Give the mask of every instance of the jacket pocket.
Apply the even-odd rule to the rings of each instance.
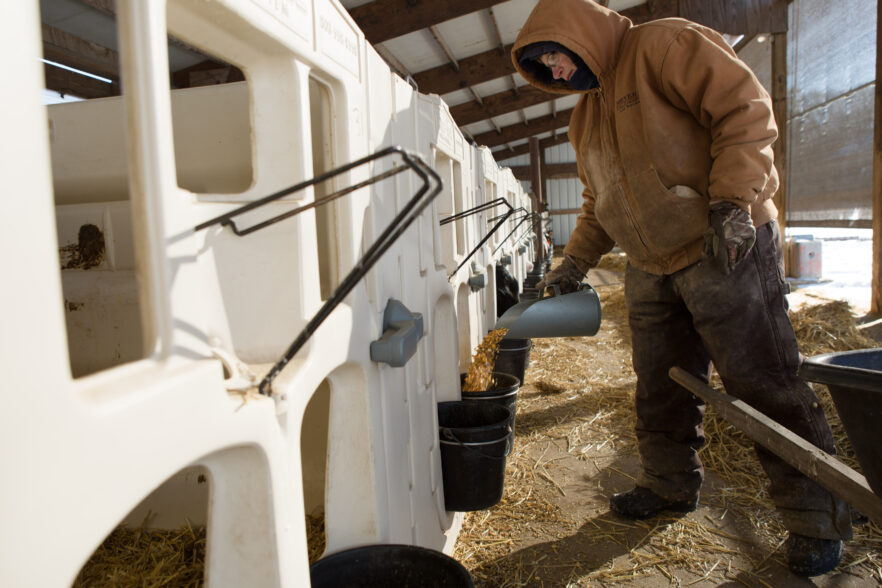
[[[651,257],[649,250],[638,229],[634,212],[629,204],[622,183],[610,185],[596,196],[594,213],[598,221],[604,230],[613,240],[630,258],[645,261]]]
[[[695,241],[702,238],[708,226],[709,199],[690,187],[679,185],[668,189],[663,185],[653,168],[627,178],[631,189],[630,198],[633,202],[633,208],[638,231],[654,256],[662,258],[678,252]]]

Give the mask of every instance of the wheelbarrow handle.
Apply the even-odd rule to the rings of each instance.
[[[740,430],[752,440],[764,447],[817,483],[836,494],[875,522],[882,524],[882,499],[870,489],[865,477],[814,445],[805,440],[740,400],[715,390],[693,375],[680,367],[671,367],[668,376],[713,407],[722,418]]]

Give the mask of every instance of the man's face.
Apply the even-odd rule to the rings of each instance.
[[[551,71],[554,79],[562,79],[568,82],[575,73],[577,68],[571,59],[564,53],[554,51],[544,54],[540,58],[540,62],[547,66]]]

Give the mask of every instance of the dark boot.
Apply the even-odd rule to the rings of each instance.
[[[670,501],[656,494],[647,488],[638,486],[629,491],[615,494],[610,498],[610,507],[613,512],[630,519],[643,519],[648,518],[662,511],[671,511],[683,514],[694,511],[697,505],[697,498],[684,501]]]
[[[838,566],[841,560],[843,552],[843,542],[839,540],[832,540],[808,537],[803,535],[791,533],[785,543],[788,566],[793,573],[800,576],[815,576],[825,574]]]

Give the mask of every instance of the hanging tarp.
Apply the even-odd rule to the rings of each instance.
[[[791,8],[788,50],[789,86],[789,174],[788,225],[836,224],[842,226],[869,226],[872,216],[874,96],[876,40],[876,2],[872,0],[796,0]]]

